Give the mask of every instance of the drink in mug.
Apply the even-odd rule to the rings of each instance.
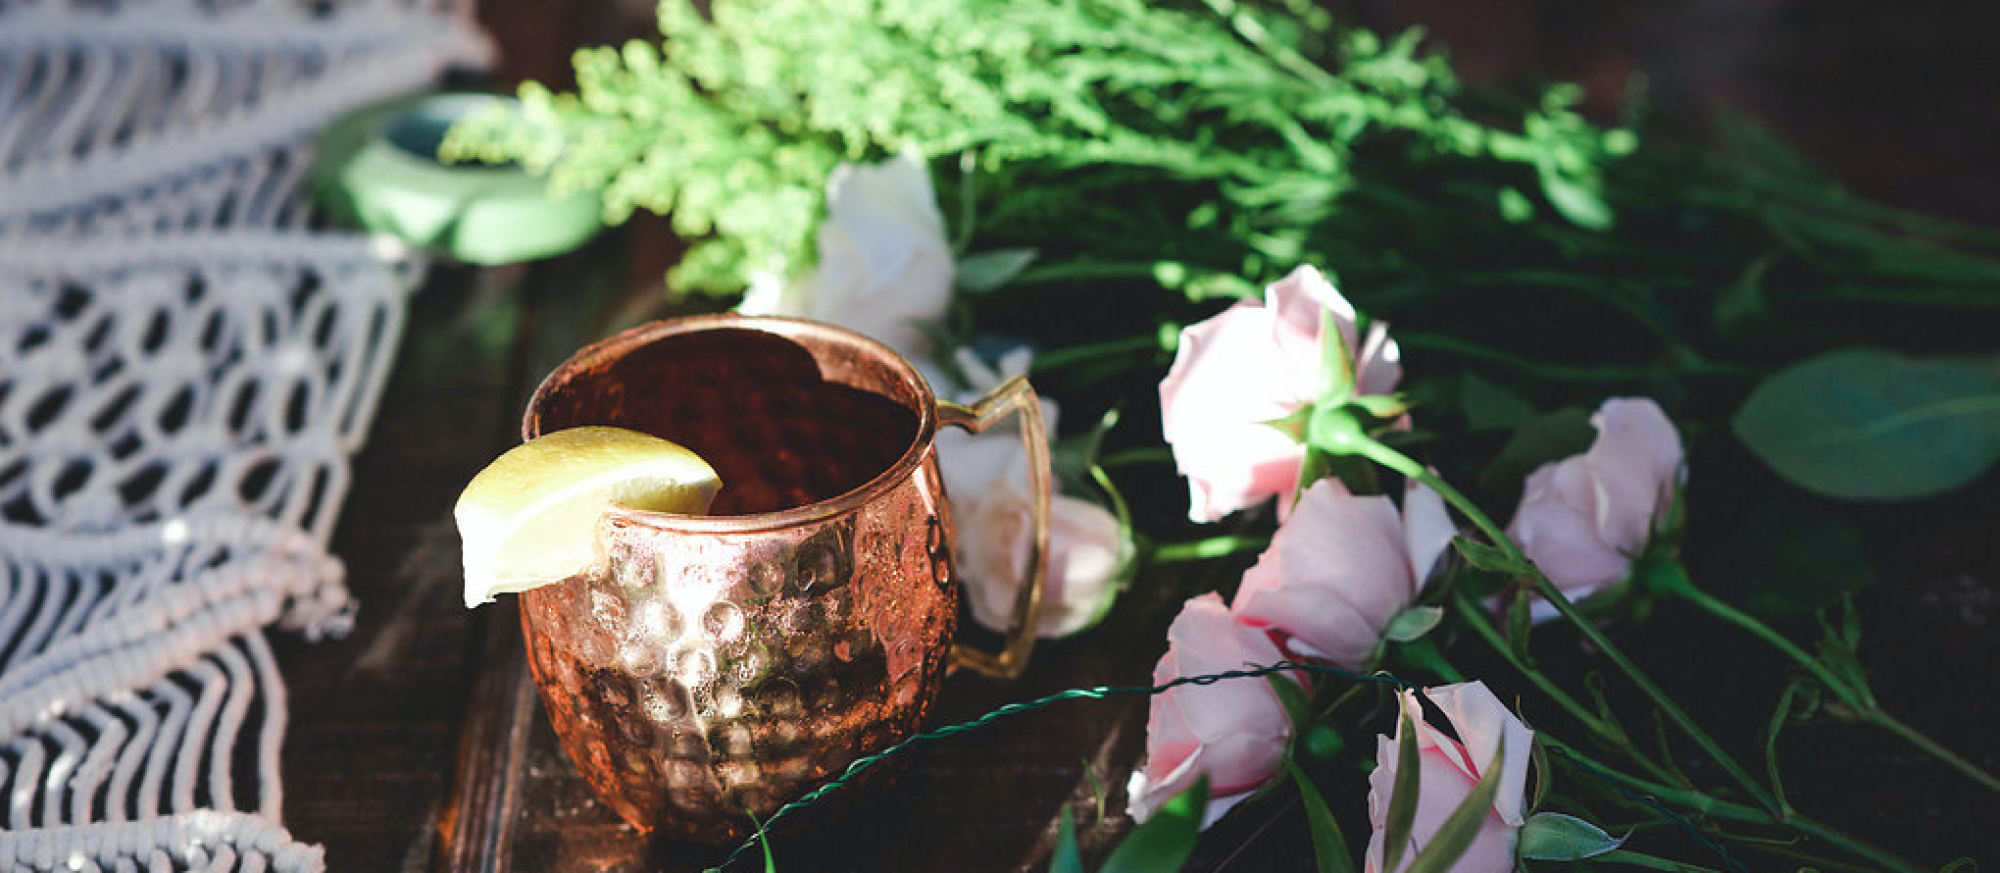
[[[974,410],[938,403],[913,367],[878,344],[837,328],[794,320],[711,315],[650,324],[585,349],[548,377],[529,404],[524,436],[592,423],[650,432],[688,447],[712,464],[724,485],[705,517],[613,509],[599,524],[602,564],[564,582],[523,592],[520,601],[531,669],[554,730],[598,797],[633,825],[671,838],[712,843],[740,838],[778,807],[830,779],[853,761],[917,731],[948,668],[958,662],[1000,673],[1018,669],[1031,638],[1046,537],[1046,507],[1037,521],[1037,549],[1006,651],[1000,657],[953,647],[958,604],[950,559],[951,522],[932,443],[940,423],[978,430],[1012,411],[1021,411],[1039,491],[1047,498],[1047,459],[1037,404],[1025,382],[1009,383]]]

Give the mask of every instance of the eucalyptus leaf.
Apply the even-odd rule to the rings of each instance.
[[[1039,257],[1036,249],[1023,247],[999,249],[969,255],[955,262],[953,282],[959,288],[971,294],[983,294],[1002,288],[1015,279]]]
[[[1979,369],[1944,361],[1921,361],[1883,350],[1848,348],[1813,357],[1770,376],[1752,392],[1734,418],[1734,431],[1747,447],[1782,477],[1812,492],[1843,499],[1894,500],[1933,496],[1966,485],[2000,458],[2000,383]]]
[[[1209,781],[1205,776],[1164,804],[1152,817],[1132,831],[1108,856],[1098,873],[1168,873],[1182,869],[1196,845],[1209,795]]]
[[[1528,819],[1520,833],[1517,852],[1521,858],[1536,860],[1571,861],[1594,857],[1621,847],[1626,838],[1612,836],[1588,821],[1566,814],[1545,811],[1536,813]]]

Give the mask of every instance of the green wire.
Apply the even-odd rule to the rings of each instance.
[[[875,754],[856,759],[836,778],[798,799],[784,805],[759,825],[758,829],[719,864],[707,869],[704,873],[719,873],[758,844],[770,827],[790,814],[811,806],[847,784],[870,767],[916,746],[986,726],[1008,716],[1042,709],[1062,701],[1078,699],[1094,700],[1127,695],[1152,696],[1185,685],[1205,686],[1229,679],[1260,677],[1283,671],[1298,670],[1336,676],[1357,682],[1379,682],[1406,688],[1418,687],[1386,673],[1363,675],[1332,667],[1286,660],[1267,666],[1180,678],[1158,685],[1104,686],[1070,689],[1030,701],[1007,704],[969,721],[945,726],[912,736]]]

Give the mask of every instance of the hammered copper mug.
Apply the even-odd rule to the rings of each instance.
[[[602,560],[579,576],[521,594],[521,616],[532,673],[555,733],[597,796],[633,826],[670,838],[707,843],[739,839],[780,806],[919,729],[947,671],[956,665],[1006,677],[1020,672],[1033,641],[1047,547],[1050,468],[1039,406],[1031,386],[1015,378],[970,408],[937,400],[915,367],[880,344],[838,327],[793,319],[716,315],[652,322],[586,348],[552,371],[534,394],[524,419],[523,438],[583,424],[615,425],[653,433],[689,447],[714,465],[724,485],[708,515],[697,517],[614,508],[598,525]],[[1019,412],[1036,502],[1030,560],[1009,633],[997,654],[953,643],[958,612],[951,557],[952,523],[933,444],[940,425],[977,431]]]

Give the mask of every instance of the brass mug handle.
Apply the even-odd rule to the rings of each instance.
[[[1002,648],[997,653],[984,651],[964,643],[954,642],[950,650],[950,664],[1002,679],[1016,679],[1025,669],[1036,637],[1048,559],[1052,486],[1047,433],[1036,392],[1024,377],[1012,377],[970,407],[942,400],[937,403],[939,423],[979,434],[1011,413],[1019,412],[1022,439],[1027,450],[1030,485],[1033,496],[1029,561]]]

